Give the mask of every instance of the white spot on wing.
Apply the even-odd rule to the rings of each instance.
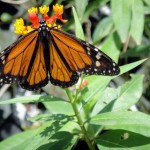
[[[117,69],[113,68],[113,72],[114,71]]]
[[[90,48],[88,47],[85,48],[89,51],[90,51]]]
[[[88,50],[88,54],[91,55],[91,54]]]
[[[94,49],[97,53],[99,51],[98,48],[94,48]]]
[[[98,54],[97,52],[96,58],[99,60],[101,56],[101,55],[100,51]]]
[[[113,66],[116,66],[115,62],[114,64],[113,62]]]
[[[99,61],[95,61],[97,62],[95,63],[98,68],[100,65],[101,65]]]

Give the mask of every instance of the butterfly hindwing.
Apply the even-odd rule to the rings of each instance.
[[[50,80],[52,84],[59,86],[64,88],[69,87],[73,85],[78,81],[79,77],[78,73],[75,71],[73,71],[69,68],[71,67],[67,65],[65,60],[63,60],[63,56],[59,55],[58,45],[56,45],[56,43],[52,40],[50,43],[49,52],[50,50]]]
[[[27,79],[25,80],[23,84],[21,84],[22,87],[29,90],[37,90],[44,86],[48,83],[48,72],[46,66],[44,55],[44,46],[40,39],[39,41],[39,36],[37,42],[35,49],[35,55],[32,57],[35,58],[30,61],[33,61],[29,68]]]

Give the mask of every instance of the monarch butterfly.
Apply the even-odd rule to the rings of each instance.
[[[76,37],[61,30],[59,26],[55,24],[57,19],[63,22],[66,22],[66,20],[62,19],[63,7],[64,6],[56,4],[53,8],[55,13],[52,17],[48,17],[47,13],[50,9],[46,6],[39,7],[40,12],[43,16],[43,21],[41,21],[37,15],[37,8],[32,8],[28,10],[29,14],[29,18],[33,25],[26,27],[21,20],[16,23],[16,33],[25,32],[29,32],[22,36],[15,42],[0,53],[0,85],[14,83],[20,84],[22,88],[30,90],[36,90],[46,85],[50,79],[52,84],[65,88],[69,87],[73,85],[77,82],[79,78],[81,73],[88,75],[96,74],[99,75],[108,75],[110,76],[119,74],[119,68],[117,64],[109,57],[97,48],[87,42],[84,41],[77,38]]]

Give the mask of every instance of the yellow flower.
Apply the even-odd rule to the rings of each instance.
[[[49,6],[48,8],[45,4],[44,6],[39,7],[39,10],[41,14],[46,15],[47,15],[47,14],[49,11]]]
[[[26,34],[34,30],[31,26],[26,26],[23,32],[23,34]]]
[[[16,30],[14,32],[17,34],[23,34],[25,28],[24,24],[24,20],[21,18],[15,20],[17,21],[15,22],[14,25],[16,28]]]
[[[29,9],[28,10],[29,15],[31,13],[38,13],[38,9],[35,7],[33,7]]]
[[[15,27],[20,26],[24,26],[24,21],[21,17],[20,19],[16,19],[16,22],[14,24]]]
[[[16,30],[14,32],[17,34],[24,34],[25,26],[18,26],[20,25],[16,26]]]
[[[47,26],[51,28],[52,26],[52,24],[47,23]]]
[[[59,15],[63,14],[63,5],[55,4],[57,5],[53,5],[53,9],[56,14]]]
[[[27,26],[28,33],[29,32],[30,32],[34,30],[31,26]]]

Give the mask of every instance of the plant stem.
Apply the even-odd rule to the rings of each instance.
[[[95,149],[89,138],[87,134],[86,127],[85,129],[84,123],[80,115],[80,113],[77,106],[76,99],[78,94],[76,92],[76,94],[75,98],[74,98],[69,90],[70,89],[65,89],[66,92],[73,108],[75,115],[78,121],[78,123],[81,129],[82,133],[84,136],[86,142],[90,150],[95,150]],[[78,93],[78,90],[77,91]]]
[[[124,45],[123,50],[124,54],[126,52],[128,47],[130,38],[130,34],[128,34],[128,36]]]

